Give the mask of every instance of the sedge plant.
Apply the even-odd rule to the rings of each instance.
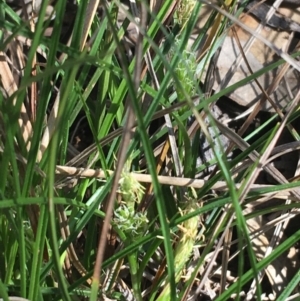
[[[205,97],[200,88],[205,68],[225,37],[230,26],[223,17],[216,20],[217,13],[213,10],[204,28],[197,36],[194,45],[188,46],[189,38],[202,10],[201,1],[181,1],[176,9],[173,0],[162,1],[161,6],[147,12],[151,15],[147,29],[143,34],[143,54],[148,53],[148,66],[144,65],[136,95],[131,95],[129,89],[132,82],[124,74],[124,67],[133,79],[134,65],[134,49],[130,47],[135,38],[129,35],[134,18],[119,18],[123,9],[117,1],[111,1],[111,5],[91,8],[93,1],[41,1],[41,8],[27,19],[20,12],[14,1],[0,1],[0,112],[0,299],[8,301],[10,297],[20,297],[32,301],[64,300],[98,300],[106,289],[105,276],[110,273],[112,266],[122,266],[125,271],[116,275],[109,288],[115,300],[122,300],[132,293],[136,300],[185,300],[190,293],[197,297],[203,292],[205,278],[214,288],[220,287],[215,300],[229,300],[233,295],[237,300],[255,278],[257,300],[263,299],[264,284],[260,285],[255,272],[267,269],[274,262],[280,262],[284,253],[298,247],[300,236],[299,231],[286,232],[286,240],[278,242],[271,253],[258,262],[250,241],[258,234],[247,229],[246,222],[276,212],[280,214],[285,212],[284,219],[291,218],[298,211],[297,193],[298,177],[262,186],[254,186],[249,181],[257,168],[268,168],[269,162],[259,162],[259,158],[271,143],[275,133],[271,122],[281,122],[282,115],[276,114],[242,137],[228,127],[226,132],[238,149],[238,155],[230,161],[220,145],[213,141],[214,157],[207,165],[218,164],[218,170],[195,188],[196,196],[192,193],[183,199],[205,166],[198,164],[201,126],[191,137],[190,125],[191,117],[205,110],[209,117],[209,107],[217,100],[259,77],[283,67],[285,60],[277,60],[235,83]],[[111,226],[118,236],[119,245],[104,260],[100,277],[104,285],[91,297],[91,285],[98,245],[99,228],[106,215],[105,201],[111,189],[112,177],[110,171],[115,169],[114,153],[118,153],[128,102],[132,105],[136,119],[136,132],[132,137],[130,153],[134,154],[134,170],[140,170],[151,175],[153,194],[147,184],[140,185],[129,159],[123,171]],[[159,118],[169,113],[183,170],[180,176],[174,177],[174,159],[167,149],[167,128]],[[243,210],[276,193],[282,198],[291,197],[292,203],[272,204],[265,209],[259,209],[246,214]],[[278,300],[287,300],[298,289],[299,273],[295,273],[281,291]],[[198,256],[187,278],[183,271],[190,263],[200,232],[202,233]],[[288,129],[293,131],[293,139],[298,140],[297,129],[291,127],[300,116],[296,108],[286,122]],[[199,57],[197,47],[207,41],[206,36],[214,25],[210,43],[206,43],[207,51]],[[144,212],[137,211],[138,204],[147,197],[154,200]],[[54,12],[52,19],[45,18],[49,4]],[[230,231],[237,228],[239,237],[230,240]],[[225,277],[232,272],[238,281],[232,282]],[[209,125],[218,131],[213,119],[208,119]],[[229,264],[219,261],[221,251]],[[197,104],[188,101],[192,97],[200,97]],[[275,149],[274,156],[280,156],[283,149]],[[219,273],[222,280],[210,276]],[[204,218],[203,227],[199,221],[200,216]],[[158,177],[161,173],[169,179]],[[290,144],[284,151],[291,151]],[[243,195],[244,186],[249,190]]]

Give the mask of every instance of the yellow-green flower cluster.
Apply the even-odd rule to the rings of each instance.
[[[135,179],[130,171],[131,159],[129,159],[125,164],[119,184],[119,192],[122,200],[122,204],[115,210],[114,214],[115,216],[114,221],[117,227],[124,232],[129,239],[137,238],[141,236],[145,233],[148,222],[148,220],[145,213],[140,212],[136,212],[135,207],[135,203],[139,204],[144,194],[144,187]]]
[[[180,230],[179,240],[175,248],[175,256],[174,260],[175,268],[175,278],[176,284],[180,279],[185,265],[190,258],[194,247],[197,235],[199,218],[196,216],[185,221],[180,225],[178,226]],[[170,300],[170,287],[168,283],[164,288],[157,300],[158,301],[165,301]],[[186,215],[191,213],[196,210],[197,204],[191,199],[187,205],[186,209],[181,212],[182,215]]]
[[[125,205],[121,205],[120,207],[116,209],[114,213],[115,215],[114,221],[115,221],[117,227],[126,234],[127,237],[131,239],[135,238],[140,237],[145,233],[148,222],[148,220],[145,213],[139,212],[135,212],[134,208],[133,207],[129,207]]]
[[[183,222],[179,227],[181,231],[179,237],[179,241],[175,249],[175,266],[176,280],[179,281],[183,267],[190,257],[192,253],[194,245],[196,240],[198,228],[198,221],[199,219],[197,215]],[[193,204],[188,204],[188,207],[182,211],[182,215],[186,215],[196,210],[197,206],[194,202]]]
[[[176,14],[176,18],[175,21],[182,27],[184,26],[189,19],[196,3],[196,1],[194,0],[180,0],[177,6]]]
[[[177,86],[175,87],[179,101],[186,99],[186,95],[192,97],[195,91],[195,81],[197,64],[196,59],[196,54],[185,49],[181,54],[181,57],[175,69],[175,73],[179,82],[180,82],[182,87]],[[176,54],[176,50],[180,47],[180,39],[177,39],[173,46],[171,50],[171,58]]]
[[[134,206],[136,202],[138,204],[139,204],[143,196],[144,192],[144,187],[134,178],[130,172],[130,170],[131,160],[129,159],[125,164],[119,184],[120,184],[120,192],[122,196],[122,201],[128,206]]]

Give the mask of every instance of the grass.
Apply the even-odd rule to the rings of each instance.
[[[211,73],[203,68],[211,68],[216,53],[233,23],[213,9],[204,27],[189,48],[190,37],[204,7],[203,2],[185,3],[176,8],[174,0],[166,0],[152,13],[147,5],[148,28],[137,25],[142,34],[133,47],[124,35],[131,28],[135,28],[133,16],[128,11],[122,22],[117,23],[122,4],[116,1],[92,15],[92,2],[79,1],[74,4],[65,0],[53,2],[55,17],[46,17],[51,2],[43,0],[35,24],[4,2],[0,2],[0,68],[1,72],[0,115],[1,142],[0,153],[0,297],[6,301],[18,296],[30,300],[100,300],[105,297],[115,300],[186,300],[189,295],[202,300],[210,294],[212,300],[241,300],[243,292],[260,300],[278,284],[266,284],[270,279],[260,273],[282,259],[286,251],[297,250],[300,232],[296,230],[281,239],[266,256],[259,257],[256,242],[267,228],[281,227],[280,221],[251,230],[252,222],[276,212],[289,219],[298,214],[298,177],[288,180],[267,162],[269,157],[283,151],[274,144],[284,130],[289,131],[298,143],[298,135],[294,125],[299,116],[296,98],[284,114],[275,113],[253,130],[240,134],[219,123],[210,111],[216,101],[245,84],[284,65],[286,56],[292,64],[298,53],[286,55],[234,84],[213,92],[209,84]],[[277,300],[285,300],[296,292],[300,273],[294,273],[288,280],[288,284],[277,293]],[[276,178],[276,184],[267,186],[254,183],[262,167]],[[213,159],[199,165],[199,151],[203,145],[203,136],[212,149]],[[257,203],[275,195],[288,201],[249,211]],[[239,153],[231,160],[219,137],[219,133],[225,135]],[[240,13],[235,2],[226,2],[228,12],[236,16]],[[210,172],[205,181],[200,176],[208,167]],[[235,280],[227,280],[230,272]],[[203,44],[201,53],[195,51]]]

